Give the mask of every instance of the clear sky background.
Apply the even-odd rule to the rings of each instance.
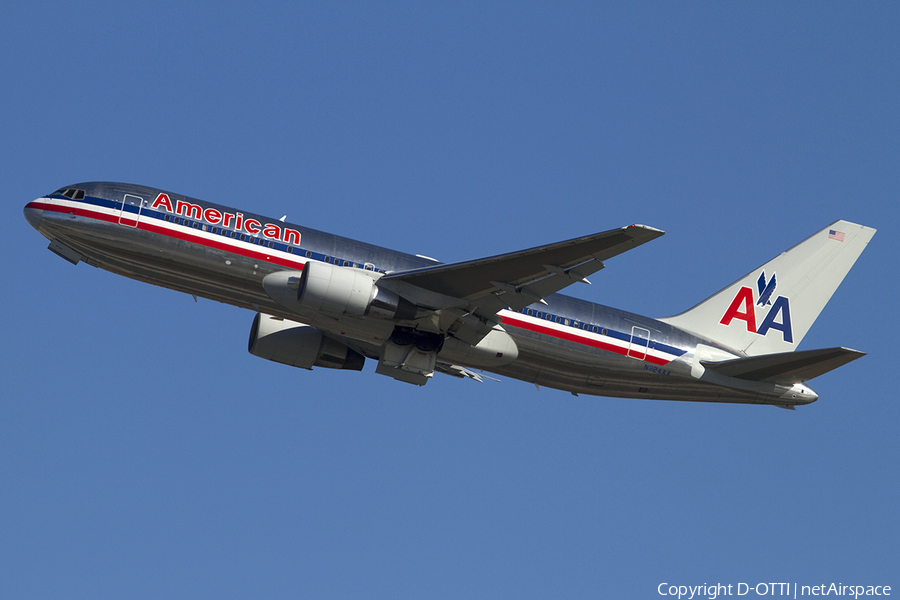
[[[0,596],[7,598],[543,598],[656,597],[657,584],[789,582],[900,586],[897,365],[897,241],[900,176],[900,11],[896,3],[455,3],[13,2],[0,7],[0,180],[4,188],[1,246],[4,264],[0,423]],[[21,216],[26,202],[68,184],[94,179],[146,184],[402,250],[454,262],[556,241],[638,222],[667,230],[667,236],[612,260],[573,295],[655,317],[680,312],[838,218],[880,230],[800,347],[849,346],[870,354],[811,383],[820,401],[792,412],[769,407],[578,397],[512,380],[479,384],[438,375],[422,389],[374,374],[294,369],[255,358],[245,350],[252,313],[67,263],[46,250],[47,243]]]

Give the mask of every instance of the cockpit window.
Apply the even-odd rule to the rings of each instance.
[[[62,188],[53,193],[63,195],[71,199],[76,200],[80,200],[84,199],[85,195],[84,190],[73,188]]]

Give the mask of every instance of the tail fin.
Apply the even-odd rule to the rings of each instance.
[[[803,241],[684,313],[660,320],[751,356],[793,351],[800,342],[875,233],[875,229],[844,221],[837,221]]]

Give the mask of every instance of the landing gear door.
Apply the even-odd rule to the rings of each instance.
[[[140,219],[141,212],[145,202],[141,197],[129,194],[125,194],[119,213],[118,222],[123,225],[133,227],[137,227]]]
[[[633,325],[631,338],[627,354],[630,357],[641,360],[645,359],[649,347],[650,337],[650,330]]]

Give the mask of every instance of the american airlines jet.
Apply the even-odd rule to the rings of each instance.
[[[556,293],[603,269],[605,262],[665,233],[645,225],[631,225],[579,238],[485,258],[449,264],[360,242],[274,219],[143,186],[104,182],[71,185],[27,204],[23,212],[29,223],[50,241],[49,249],[73,264],[82,262],[134,279],[255,311],[248,346],[254,356],[296,367],[361,370],[367,358],[376,363],[376,373],[421,386],[437,372],[481,381],[485,371],[572,393],[650,399],[767,404],[791,409],[819,398],[805,382],[864,355],[844,347],[797,351],[798,345],[876,231],[844,220],[835,222],[681,314],[656,320]]]

